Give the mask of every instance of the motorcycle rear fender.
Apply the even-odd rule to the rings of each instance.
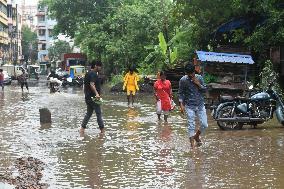
[[[234,102],[227,102],[219,104],[214,112],[213,117],[215,120],[217,117],[218,113],[220,110],[221,109],[225,106],[232,105],[234,105]]]
[[[283,111],[281,106],[278,106],[276,109],[276,116],[279,122],[283,124],[284,124],[284,109]]]

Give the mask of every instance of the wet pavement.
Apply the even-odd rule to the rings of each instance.
[[[78,130],[86,110],[82,88],[68,88],[59,93],[51,94],[43,82],[30,87],[30,93],[22,93],[18,85],[7,86],[4,93],[0,92],[0,175],[10,171],[16,171],[15,162],[22,157],[32,157],[44,162],[41,183],[47,183],[51,189],[86,188],[198,188],[284,188],[284,127],[273,120],[255,129],[246,128],[240,131],[221,131],[209,116],[209,128],[204,138],[204,145],[194,151],[191,150],[187,135],[186,122],[177,112],[173,113],[169,119],[169,123],[158,122],[155,113],[154,101],[151,96],[139,95],[138,102],[135,108],[127,108],[125,96],[115,95],[104,95],[103,116],[106,127],[106,134],[100,134],[94,115],[91,119],[84,136],[80,138]],[[41,125],[39,121],[39,109],[48,107],[52,115],[52,124]],[[0,182],[0,188],[5,185]]]

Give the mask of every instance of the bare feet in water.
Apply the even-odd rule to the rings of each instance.
[[[84,136],[85,128],[81,127],[79,131],[80,135],[80,137],[83,137]]]
[[[104,133],[105,131],[105,129],[104,128],[100,128],[101,133]]]

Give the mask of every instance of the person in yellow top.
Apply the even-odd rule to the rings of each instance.
[[[130,68],[128,73],[124,76],[124,81],[123,90],[126,90],[127,92],[128,107],[129,105],[130,107],[130,95],[132,98],[132,106],[133,106],[136,93],[139,89],[138,83],[139,79],[139,77],[137,73],[135,73],[133,68]]]

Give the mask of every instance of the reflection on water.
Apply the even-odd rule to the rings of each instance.
[[[186,120],[176,113],[172,114],[169,119],[169,123],[158,122],[152,97],[140,97],[136,108],[128,108],[123,96],[103,96],[106,102],[103,106],[103,117],[106,124],[106,134],[100,134],[96,121],[95,114],[90,120],[84,136],[80,138],[78,130],[86,110],[84,99],[81,89],[67,89],[60,93],[50,94],[48,89],[43,87],[31,87],[29,93],[22,94],[20,90],[11,86],[5,88],[5,94],[0,92],[0,174],[12,165],[15,159],[22,156],[32,156],[41,160],[46,164],[43,181],[50,184],[50,188],[186,188],[284,188],[284,182],[282,178],[284,173],[284,128],[274,120],[256,129],[248,129],[232,132],[225,132],[218,129],[213,120],[209,120],[209,128],[204,138],[205,144],[194,151],[190,150],[186,126]],[[52,119],[52,124],[39,124],[39,109],[45,107],[51,111]]]

